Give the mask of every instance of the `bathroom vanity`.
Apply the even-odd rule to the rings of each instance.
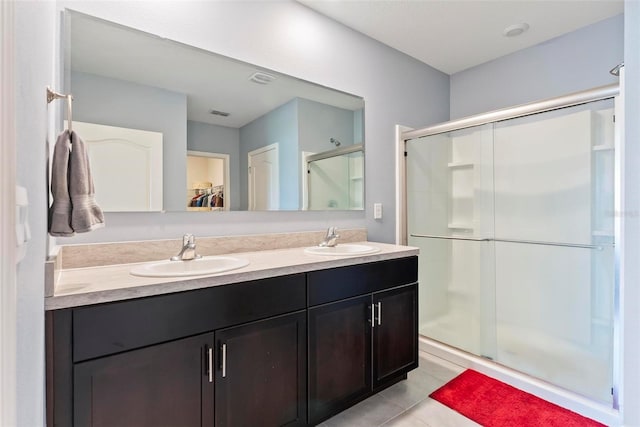
[[[189,278],[138,278],[128,275],[128,266],[94,267],[61,273],[63,287],[46,301],[47,371],[47,412],[49,425],[64,426],[282,426],[315,425],[401,379],[418,365],[417,318],[417,249],[369,242],[381,250],[376,254],[348,257],[308,255],[300,248],[236,254],[251,261],[245,268],[212,276]]]

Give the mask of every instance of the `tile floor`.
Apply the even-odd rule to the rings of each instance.
[[[374,427],[378,426],[393,427],[475,427],[479,425],[447,407],[428,397],[428,395],[462,372],[464,368],[428,354],[420,352],[420,366],[408,374],[408,380],[400,382],[320,424],[319,427]]]

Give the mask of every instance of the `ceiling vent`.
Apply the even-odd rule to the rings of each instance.
[[[230,115],[230,113],[213,109],[209,111],[210,114],[219,116],[226,117]]]
[[[250,76],[249,79],[250,80],[256,83],[261,84],[267,84],[276,79],[276,77],[272,75],[262,72],[256,72]]]

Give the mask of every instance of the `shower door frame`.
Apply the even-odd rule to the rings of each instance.
[[[420,129],[411,129],[396,125],[396,200],[397,204],[396,215],[396,243],[406,245],[408,241],[408,231],[406,181],[406,142],[413,139],[450,132],[502,121],[594,102],[607,99],[614,99],[614,117],[623,107],[620,101],[620,84],[611,84],[566,95],[480,114],[438,124]],[[622,347],[621,343],[620,296],[621,246],[623,232],[620,215],[614,215],[614,255],[615,259],[614,284],[612,371],[612,408],[618,411],[620,402],[621,368]],[[614,212],[622,212],[622,154],[624,150],[624,140],[620,136],[620,127],[624,125],[617,120],[614,127]]]

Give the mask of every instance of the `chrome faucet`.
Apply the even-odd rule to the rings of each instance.
[[[170,258],[171,261],[187,261],[201,258],[201,255],[197,254],[196,251],[195,236],[192,234],[185,234],[183,237],[183,244],[182,248],[178,254]]]
[[[324,239],[319,245],[321,247],[335,247],[337,244],[337,240],[340,236],[337,234],[337,227],[329,227],[327,231],[326,235]]]

